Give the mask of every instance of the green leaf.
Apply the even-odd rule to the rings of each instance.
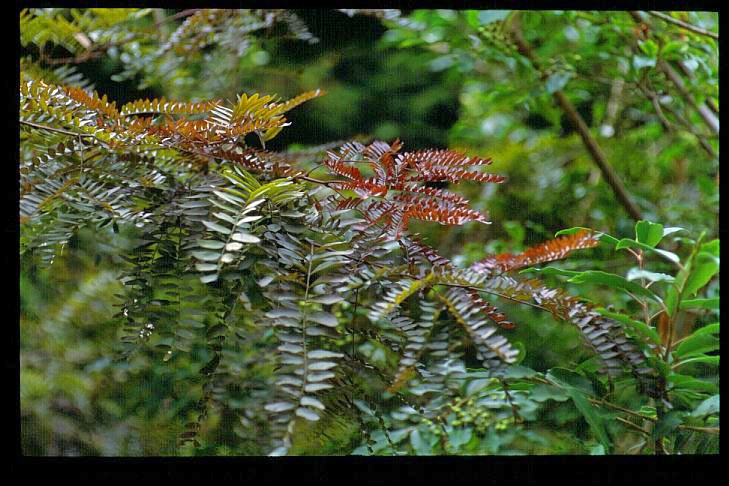
[[[721,395],[717,394],[710,397],[705,400],[694,409],[691,414],[692,417],[702,418],[709,415],[720,414],[720,396]]]
[[[719,392],[718,387],[713,383],[695,378],[691,376],[674,373],[669,376],[669,381],[673,384],[672,388],[676,390],[685,390],[698,392],[717,393]]]
[[[695,308],[699,308],[717,310],[719,309],[719,298],[718,297],[714,298],[694,299],[683,300],[680,305],[681,309]]]
[[[562,368],[556,367],[549,370],[546,375],[546,378],[564,388],[573,388],[591,396],[595,396],[595,391],[592,382],[587,378],[573,371]]]
[[[720,322],[715,322],[717,323],[712,323],[698,329],[693,332],[693,336],[704,334],[720,334]]]
[[[589,270],[589,271],[579,272],[568,280],[568,282],[579,283],[593,283],[600,284],[625,291],[637,295],[643,296],[659,302],[662,300],[651,291],[618,275],[600,271]]]
[[[683,412],[675,411],[671,411],[660,419],[655,425],[652,434],[652,438],[654,441],[665,436],[675,430],[680,425],[683,423]]]
[[[325,312],[315,312],[308,316],[311,321],[321,324],[328,327],[337,327],[338,323],[337,319],[332,314]]]
[[[700,252],[697,256],[692,267],[684,288],[682,295],[687,295],[694,296],[701,288],[705,286],[720,269],[719,258],[707,252]]]
[[[547,266],[542,268],[531,267],[520,271],[520,274],[536,272],[534,273],[540,273],[546,275],[557,275],[561,276],[572,277],[577,275],[582,272],[561,269],[561,268]]]
[[[422,437],[422,435],[418,429],[414,429],[410,435],[410,442],[413,449],[417,455],[432,455],[432,448],[430,444]]]
[[[639,55],[633,56],[633,67],[637,70],[647,67],[655,67],[657,59]]]
[[[676,369],[687,364],[694,363],[698,363],[712,365],[719,365],[720,361],[720,356],[710,356],[702,354],[698,354],[700,355],[693,356],[687,359],[683,360],[673,366]]]
[[[310,299],[310,302],[319,303],[325,305],[329,305],[343,301],[344,299],[343,297],[337,294],[327,294],[325,295],[318,296]]]
[[[533,401],[542,402],[549,400],[553,400],[561,402],[568,400],[571,397],[562,389],[555,386],[543,384],[538,384],[530,390],[529,396]]]
[[[568,71],[559,71],[550,75],[547,79],[545,84],[546,90],[549,94],[552,94],[563,89],[571,78],[574,77],[572,73]]]
[[[511,379],[513,380],[525,378],[531,378],[536,377],[538,373],[534,370],[530,368],[524,366],[518,365],[513,365],[508,367],[505,373],[504,377],[507,379]]]
[[[238,232],[231,235],[231,239],[238,242],[244,243],[248,243],[253,244],[260,243],[261,240],[257,237],[253,235],[246,233]]]
[[[662,237],[665,237],[674,233],[682,231],[687,232],[687,230],[681,227],[664,227]]]
[[[720,256],[720,239],[715,239],[703,244],[702,244],[700,248],[700,252],[706,252],[713,256],[718,257]]]
[[[656,58],[659,51],[659,47],[657,43],[651,39],[640,41],[638,43],[640,48],[643,53],[652,58]]]
[[[606,455],[606,450],[605,448],[602,444],[598,444],[590,448],[590,455]]]
[[[213,271],[217,270],[217,264],[205,263],[197,263],[195,266],[197,271],[206,272]]]
[[[197,243],[199,247],[206,249],[215,250],[222,249],[225,245],[224,243],[216,240],[197,240]]]
[[[628,326],[639,334],[649,339],[652,343],[657,345],[661,343],[660,338],[655,328],[646,324],[641,321],[634,320],[627,316],[619,313],[610,312],[603,308],[596,308],[597,312],[604,316],[615,320]]]
[[[203,223],[209,230],[214,231],[225,234],[230,234],[231,230],[217,223],[208,221],[203,221]]]
[[[627,280],[631,281],[639,279],[643,279],[647,280],[651,282],[673,282],[676,280],[673,276],[662,273],[651,272],[640,268],[634,267],[629,270],[626,276]]]
[[[664,250],[652,247],[646,244],[627,238],[622,238],[615,246],[616,250],[627,248],[637,248],[646,251],[655,253],[677,265],[680,261],[680,258],[674,253]]]
[[[216,274],[205,275],[200,277],[200,281],[205,284],[213,282],[217,280],[218,278],[218,274],[214,273]]]
[[[472,437],[473,431],[472,427],[453,427],[448,433],[448,437],[450,445],[456,449],[466,444],[470,441]]]
[[[695,334],[680,343],[675,352],[675,356],[680,358],[697,354],[702,354],[719,349],[719,339],[710,334],[702,333],[700,334]]]
[[[573,387],[567,387],[565,391],[569,395],[576,407],[581,413],[589,425],[591,429],[602,446],[609,452],[611,447],[611,442],[605,424],[605,420],[589,402],[582,392]]]
[[[554,267],[545,267],[543,268],[528,268],[521,271],[520,273],[538,272],[547,275],[557,275],[570,277],[567,281],[573,283],[589,283],[605,285],[637,295],[643,296],[661,303],[661,299],[656,294],[636,283],[630,281],[619,275],[598,271],[589,270],[587,271],[575,271],[565,270]]]
[[[509,14],[511,10],[481,10],[477,12],[477,14],[480,25],[487,25],[494,22],[504,20]]]

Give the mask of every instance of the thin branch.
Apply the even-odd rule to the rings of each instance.
[[[686,102],[696,110],[708,127],[714,131],[716,135],[719,135],[719,120],[709,107],[705,104],[698,105],[694,99],[693,95],[688,90],[682,78],[670,64],[663,59],[658,59],[657,66],[668,78],[676,87]],[[630,15],[636,23],[640,24],[645,22],[638,11],[631,11]]]
[[[622,182],[608,161],[606,156],[600,146],[591,134],[586,123],[562,90],[557,90],[553,94],[557,102],[581,137],[585,146],[607,182],[622,205],[633,219],[638,220],[643,219],[642,212],[628,194]],[[531,62],[534,67],[539,73],[542,80],[546,81],[548,75],[542,68],[539,60],[534,53],[531,47],[523,36],[517,20],[512,25],[513,38],[517,45],[518,51]]]
[[[20,119],[19,124],[26,125],[35,128],[53,132],[60,133],[76,137],[81,137],[92,138],[96,139],[96,136],[92,134],[83,134],[66,130],[32,122],[21,120]]]
[[[648,13],[651,15],[678,26],[684,29],[701,35],[708,36],[717,40],[719,39],[719,34],[715,33],[680,20],[658,11],[649,11]]]

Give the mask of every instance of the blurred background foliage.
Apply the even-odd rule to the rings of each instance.
[[[407,149],[446,147],[493,158],[492,171],[508,177],[504,185],[467,185],[463,191],[477,209],[487,210],[494,224],[457,226],[416,225],[424,240],[458,263],[471,263],[493,252],[516,251],[549,238],[562,228],[585,225],[619,237],[632,236],[634,223],[602,176],[581,137],[553,96],[560,91],[573,104],[645,218],[717,238],[719,209],[718,108],[718,36],[688,30],[655,15],[588,11],[477,11],[421,10],[398,13],[321,10],[250,12],[245,15],[221,15],[204,34],[173,40],[189,11],[140,9],[43,9],[21,23],[21,70],[28,76],[94,88],[118,103],[153,97],[194,101],[258,92],[287,96],[322,87],[328,95],[290,114],[292,125],[271,142],[271,148],[294,151],[342,140],[402,139]],[[265,430],[265,424],[244,423],[224,410],[211,409],[199,437],[200,447],[177,444],[177,437],[199,413],[204,394],[199,369],[210,359],[202,348],[170,362],[155,361],[151,354],[137,353],[128,361],[118,360],[120,330],[112,317],[118,310],[120,250],[131,245],[125,233],[81,232],[49,270],[38,267],[28,254],[21,260],[21,412],[23,453],[33,455],[225,455],[265,453],[248,439]],[[451,437],[462,453],[592,453],[600,446],[586,440],[585,422],[573,405],[558,397],[539,405],[540,425],[516,432],[497,425],[481,438]],[[518,325],[509,338],[525,344],[524,365],[542,372],[556,365],[573,368],[590,357],[573,328],[556,323],[549,315],[504,303],[500,306]],[[623,271],[633,264],[626,255],[602,247],[581,253],[565,266]],[[711,33],[718,31],[717,13],[681,12],[670,16]],[[357,447],[346,430],[319,449],[302,453],[344,453]],[[627,301],[616,291],[579,288],[594,301],[621,307]],[[518,28],[542,67],[539,72],[508,33]],[[255,374],[255,348],[240,358],[241,373]],[[409,439],[415,453],[434,437],[425,432]],[[372,437],[382,452],[392,438]],[[232,408],[245,409],[243,397]],[[718,295],[718,282],[708,293]]]

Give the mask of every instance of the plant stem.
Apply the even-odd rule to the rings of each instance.
[[[562,90],[556,90],[553,95],[557,102],[581,137],[585,146],[618,200],[633,220],[643,220],[642,212],[628,194],[622,182],[608,161],[605,154],[600,146],[591,134],[586,123]],[[542,69],[540,60],[536,56],[532,48],[523,36],[517,18],[512,25],[512,31],[519,53],[528,59],[539,73],[541,79],[545,82],[548,77],[547,73]]]

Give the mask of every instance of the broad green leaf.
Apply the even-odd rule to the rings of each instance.
[[[720,395],[717,394],[710,397],[705,400],[694,409],[691,414],[692,417],[702,418],[711,415],[720,413]]]
[[[205,272],[214,271],[218,269],[217,264],[205,263],[197,263],[195,266],[198,271]]]
[[[530,368],[524,366],[518,365],[509,366],[505,372],[505,379],[514,379],[531,378],[536,377],[538,373],[534,370]]]
[[[641,335],[651,340],[651,342],[657,345],[661,342],[660,338],[655,328],[646,324],[641,321],[634,320],[625,315],[608,311],[603,308],[597,308],[596,310],[602,315],[620,322],[628,326]]]
[[[662,273],[651,272],[640,268],[634,267],[629,270],[626,276],[627,280],[631,281],[639,279],[643,279],[647,280],[651,282],[673,282],[676,280],[673,276]]]
[[[334,362],[320,361],[317,361],[308,363],[308,369],[312,371],[325,371],[336,367],[338,365]]]
[[[712,323],[702,327],[698,329],[693,332],[693,336],[705,334],[720,334],[720,322],[715,322],[717,323]]]
[[[696,363],[706,364],[711,365],[719,365],[720,361],[720,356],[710,356],[702,354],[692,356],[686,359],[681,361],[673,366],[676,369],[687,364]]]
[[[526,273],[530,273],[534,272],[539,273],[546,275],[556,275],[569,277],[573,277],[583,272],[576,271],[566,270],[555,267],[551,267],[547,266],[542,268],[532,267],[524,269],[519,272],[521,274]]]
[[[418,455],[432,455],[432,448],[428,441],[423,438],[421,432],[416,428],[411,432],[410,437],[410,443],[413,448],[414,452]]]
[[[264,406],[264,409],[271,412],[277,413],[289,410],[295,409],[295,404],[287,402],[274,402],[276,403],[271,403]]]
[[[247,216],[237,221],[236,225],[241,225],[247,223],[253,222],[259,220],[263,218],[263,216],[258,215],[256,216]]]
[[[472,427],[454,427],[448,432],[448,436],[449,442],[451,446],[457,449],[462,446],[468,443],[471,439],[473,435],[473,431]]]
[[[225,245],[226,252],[227,251],[237,251],[239,250],[244,246],[240,243],[236,242],[232,242]]]
[[[718,297],[714,298],[696,299],[691,299],[683,300],[680,305],[680,309],[699,308],[717,310],[719,309],[719,298]]]
[[[703,244],[702,244],[700,248],[700,252],[706,252],[713,256],[718,257],[720,256],[720,239],[715,239]]]
[[[699,392],[718,393],[719,391],[718,387],[712,383],[704,380],[700,380],[691,376],[674,373],[669,376],[669,382],[673,384],[672,388],[678,390],[686,390]]]
[[[568,280],[568,282],[579,283],[595,283],[604,285],[629,292],[635,295],[643,296],[659,302],[662,300],[651,291],[633,282],[629,281],[622,276],[601,271],[590,270],[590,271],[579,272]]]
[[[635,55],[632,60],[632,64],[635,69],[639,71],[641,69],[648,67],[655,67],[656,63],[656,59],[650,57],[639,55]]]
[[[605,424],[605,420],[591,404],[580,390],[568,386],[565,390],[572,400],[576,407],[581,413],[588,423],[596,438],[603,446],[608,453],[611,448],[611,442]]]
[[[677,264],[680,262],[680,258],[674,253],[664,250],[652,247],[646,244],[628,238],[624,238],[619,240],[615,247],[616,249],[635,248],[650,252],[656,253],[672,263]]]
[[[693,355],[694,354],[702,354],[719,349],[719,339],[710,334],[704,333],[702,334],[694,334],[679,344],[678,348],[676,349],[675,354],[679,358]]]
[[[303,396],[300,401],[301,405],[312,407],[321,410],[325,410],[325,406],[324,405],[321,401],[313,397],[309,396]]]
[[[325,350],[315,350],[308,353],[309,358],[314,359],[340,358],[345,356],[341,353],[333,352]]]
[[[545,267],[543,268],[528,268],[521,271],[520,273],[538,272],[547,275],[557,275],[571,277],[566,281],[574,283],[591,283],[604,285],[633,293],[635,295],[643,296],[659,302],[662,300],[656,294],[636,283],[630,281],[619,275],[598,271],[591,270],[585,271],[575,271],[565,270],[554,267]]]
[[[538,384],[530,390],[529,395],[530,398],[538,402],[543,402],[549,400],[553,400],[561,402],[568,400],[570,397],[564,390],[555,386],[543,384]]]
[[[697,256],[694,262],[690,273],[684,286],[683,295],[688,295],[693,296],[710,281],[715,274],[719,272],[720,267],[719,258],[714,256],[707,252],[700,252]]]
[[[591,396],[595,396],[595,391],[593,385],[589,379],[571,370],[556,367],[549,370],[546,375],[546,378],[560,386],[565,387],[573,388]]]

